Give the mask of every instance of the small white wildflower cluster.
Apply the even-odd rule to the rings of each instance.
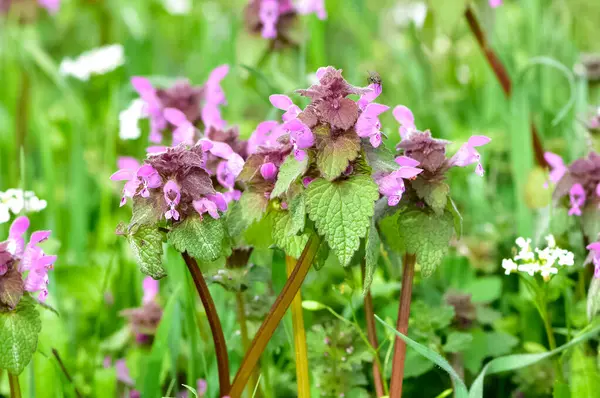
[[[531,243],[531,239],[526,239],[522,237],[517,238],[516,243],[520,250],[512,259],[503,259],[502,264],[506,275],[516,271],[528,273],[531,277],[538,273],[542,276],[545,281],[549,280],[551,276],[558,273],[558,266],[572,266],[574,263],[574,254],[567,250],[557,247],[554,236],[549,234],[546,238],[547,243],[547,247],[543,249],[536,248],[532,250]]]
[[[24,191],[21,189],[9,189],[5,192],[0,192],[0,224],[10,220],[10,213],[17,215],[23,212],[27,213],[40,211],[46,208],[47,202],[38,198],[33,191]]]
[[[88,81],[91,75],[101,75],[109,72],[124,64],[124,48],[119,44],[115,44],[98,48],[85,52],[75,59],[65,58],[61,63],[59,73],[64,76],[72,76],[83,81]]]

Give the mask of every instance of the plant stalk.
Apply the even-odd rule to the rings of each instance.
[[[375,352],[375,355],[378,355],[378,343],[372,298],[370,290],[364,295],[364,304],[365,318],[367,329],[368,340]],[[374,360],[373,363],[372,370],[377,397],[382,397],[387,395],[384,386],[381,368],[380,367],[380,361]],[[364,261],[361,265],[361,272],[364,282],[365,274],[365,265]]]
[[[78,398],[81,398],[82,396],[75,385],[73,380],[71,376],[63,362],[58,352],[55,348],[52,348],[52,352],[58,363],[61,370],[67,379],[73,386],[75,394]]]
[[[412,291],[412,287],[415,269],[416,256],[413,254],[404,254],[403,267],[403,276],[401,288],[401,294],[400,301],[397,324],[397,330],[402,334],[407,335]],[[402,392],[406,352],[406,343],[397,336],[395,342],[390,391],[389,398],[401,398]]]
[[[182,255],[192,277],[206,313],[211,330],[216,353],[220,390],[220,396],[224,396],[228,395],[231,387],[230,379],[228,353],[224,336],[218,313],[205,280],[199,267],[195,259],[190,256],[186,251]]]
[[[496,77],[501,86],[506,97],[510,99],[512,92],[512,82],[510,77],[506,68],[496,53],[489,44],[486,36],[472,8],[469,5],[466,9],[465,16],[469,26]],[[537,165],[543,168],[547,168],[548,164],[545,159],[543,146],[536,125],[531,121],[530,126],[533,149]]]
[[[242,292],[236,292],[236,301],[238,313],[238,322],[240,326],[240,330],[243,350],[246,352],[250,349],[250,341],[248,332],[246,315],[245,302],[244,297]],[[248,397],[253,397],[254,387],[257,383],[257,377],[256,372],[253,372],[249,381],[248,388]]]
[[[14,375],[9,372],[8,371],[8,376],[10,388],[10,397],[13,398],[20,398],[22,397],[21,393],[19,380],[18,375]]]
[[[269,341],[302,284],[310,268],[318,250],[321,239],[313,234],[306,245],[283,289],[277,298],[258,331],[251,344],[250,350],[247,352],[235,377],[229,395],[233,398],[239,398],[248,382],[252,372],[259,360]]]
[[[16,153],[19,154],[24,145],[28,129],[29,111],[29,106],[31,94],[31,84],[29,74],[24,68],[21,72],[17,102],[15,125],[15,131]]]
[[[298,398],[310,398],[310,385],[306,336],[303,315],[301,292],[300,289],[293,299],[291,306],[292,319],[296,367],[298,394]],[[297,260],[292,257],[286,256],[286,264],[288,279],[293,272]]]

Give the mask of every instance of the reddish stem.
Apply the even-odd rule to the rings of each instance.
[[[407,335],[412,291],[412,287],[414,275],[416,258],[414,254],[405,254],[403,262],[403,275],[400,301],[397,324],[397,330],[402,334]],[[389,398],[401,398],[402,392],[406,352],[406,343],[398,337],[396,336],[390,390]]]
[[[375,351],[378,352],[378,342],[373,307],[372,296],[369,290],[364,297],[364,306],[367,329],[368,340]],[[386,395],[384,388],[381,370],[379,367],[379,362],[374,360],[373,363],[372,370],[377,397],[382,397]],[[364,262],[361,266],[362,275],[364,281],[365,273],[365,266]]]
[[[220,391],[220,396],[228,396],[231,387],[229,368],[228,353],[224,336],[218,313],[205,280],[199,267],[195,259],[190,256],[186,251],[182,255],[191,275],[205,310],[212,334],[216,355],[219,379]]]
[[[468,24],[479,45],[503,90],[507,98],[510,98],[512,93],[512,82],[507,70],[502,62],[493,49],[490,47],[484,32],[480,24],[471,7],[467,7],[465,14]],[[548,164],[544,158],[544,149],[537,129],[532,120],[531,128],[532,143],[536,162],[540,167],[547,168]]]

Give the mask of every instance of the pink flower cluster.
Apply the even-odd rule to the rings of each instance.
[[[324,0],[305,0],[295,7],[291,0],[251,0],[251,3],[259,2],[258,12],[261,25],[261,35],[267,39],[275,39],[278,35],[278,31],[277,27],[281,16],[294,13],[305,14],[315,13],[321,20],[326,19],[327,15],[324,5]]]
[[[22,216],[14,220],[9,230],[9,235],[7,240],[0,243],[0,278],[5,277],[13,268],[22,276],[26,273],[22,289],[28,292],[39,292],[38,299],[44,302],[48,295],[47,285],[49,281],[48,276],[48,271],[52,269],[57,258],[55,255],[47,255],[38,245],[50,237],[51,231],[37,231],[33,232],[28,243],[26,245],[24,235],[30,224],[29,218]]]
[[[186,82],[179,83],[167,90],[156,89],[147,78],[139,77],[133,77],[130,82],[144,103],[143,113],[150,119],[150,134],[149,138],[152,143],[159,144],[163,141],[162,133],[169,125],[173,125],[173,134],[172,147],[182,143],[193,145],[196,131],[194,125],[198,113],[206,131],[212,127],[220,129],[225,127],[225,123],[221,116],[220,106],[226,104],[225,95],[220,84],[229,71],[229,65],[223,65],[214,69],[210,74],[204,86],[198,88],[192,87]]]

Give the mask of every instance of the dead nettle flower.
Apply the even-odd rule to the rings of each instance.
[[[134,101],[130,107],[121,113],[121,129],[134,129],[138,127],[136,117],[146,117],[150,119],[150,142],[160,144],[163,139],[162,131],[169,127],[173,132],[173,141],[171,145],[175,146],[182,142],[194,144],[196,130],[192,128],[200,123],[204,126],[205,132],[212,127],[220,129],[225,128],[225,123],[221,117],[220,106],[226,104],[225,95],[220,84],[229,71],[229,65],[223,65],[214,69],[203,86],[193,86],[186,80],[179,81],[169,88],[163,89],[156,89],[148,79],[141,77],[133,77],[130,82],[139,95],[144,105],[140,112],[138,104]],[[123,138],[139,138],[139,133],[135,132],[121,131],[119,135]]]
[[[48,292],[47,288],[48,282],[48,271],[52,269],[58,256],[48,255],[38,245],[49,237],[51,231],[37,231],[32,233],[29,243],[25,244],[24,234],[30,226],[29,218],[22,216],[15,219],[10,228],[8,239],[0,244],[0,310],[13,310],[19,302],[24,292],[39,292],[38,299],[43,302],[47,298]]]
[[[230,199],[222,193],[215,190],[211,176],[211,171],[206,168],[209,153],[223,159],[224,171],[217,177],[224,187],[233,189],[233,182],[243,167],[243,159],[232,151],[231,147],[225,143],[215,142],[205,139],[200,139],[192,148],[182,144],[175,147],[167,148],[163,152],[150,153],[142,166],[134,158],[119,158],[119,165],[120,169],[111,176],[112,180],[126,180],[121,202],[121,206],[126,203],[127,198],[141,197],[153,206],[161,218],[178,221],[191,215],[195,212],[199,213],[201,217],[205,212],[214,218],[220,218],[219,212],[227,211],[227,204]]]
[[[404,155],[396,158],[396,163],[400,166],[398,170],[388,173],[379,173],[374,176],[380,187],[380,193],[388,198],[388,205],[393,206],[399,202],[406,189],[404,180],[410,180],[411,184],[436,183],[445,179],[445,173],[454,166],[463,167],[476,163],[477,165],[475,171],[478,175],[483,176],[484,170],[480,160],[480,153],[475,149],[490,142],[490,138],[478,135],[472,136],[449,160],[446,155],[446,146],[451,142],[433,138],[430,131],[419,131],[416,127],[413,114],[407,107],[400,105],[393,110],[393,115],[400,124],[399,132],[402,139],[397,147]]]
[[[569,194],[570,206],[569,215],[581,216],[585,208],[589,208],[596,212],[600,202],[600,155],[594,152],[590,153],[587,158],[576,159],[572,164],[566,167],[561,157],[548,151],[544,156],[552,168],[549,176],[550,182],[557,183],[553,196],[557,200]]]
[[[157,302],[157,297],[159,290],[159,281],[155,280],[151,277],[145,277],[142,284],[143,290],[142,306],[138,308],[125,309],[120,314],[128,319],[132,330],[135,335],[136,342],[140,344],[146,344],[151,343],[162,317],[162,309]]]
[[[324,0],[304,0],[300,1],[296,4],[290,0],[250,0],[245,11],[246,23],[248,30],[252,33],[260,33],[263,38],[270,39],[281,45],[291,44],[291,40],[288,38],[289,30],[294,22],[297,14],[306,14],[315,13],[321,21],[326,18],[327,14],[324,5]]]
[[[594,273],[594,278],[599,279],[600,279],[600,241],[589,244],[586,248],[590,251],[590,255],[591,261],[594,265],[595,270]]]

